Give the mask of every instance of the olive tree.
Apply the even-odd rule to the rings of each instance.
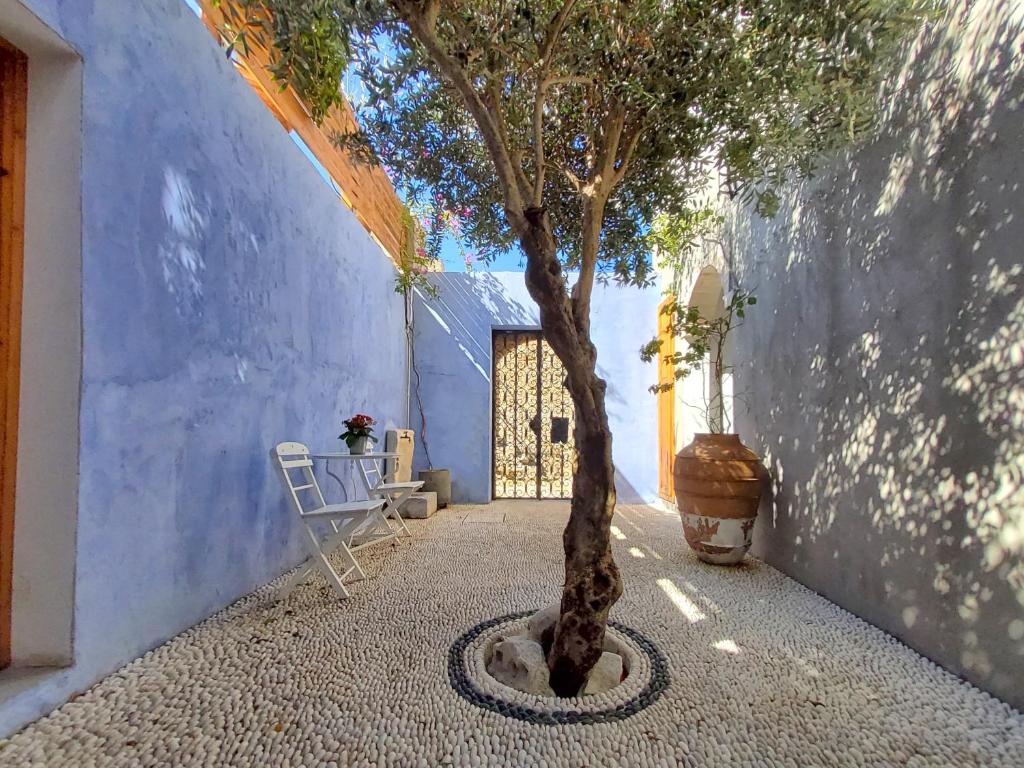
[[[484,260],[513,247],[525,254],[525,282],[539,309],[543,335],[566,369],[565,383],[574,404],[577,457],[569,522],[564,532],[565,572],[560,614],[548,659],[552,689],[559,695],[576,695],[600,656],[608,614],[624,588],[610,546],[610,525],[616,501],[605,383],[597,373],[598,352],[591,338],[591,308],[595,279],[645,286],[653,280],[648,233],[655,216],[682,214],[714,173],[722,189],[770,215],[776,204],[776,190],[788,176],[811,173],[814,157],[860,137],[870,127],[884,62],[923,10],[918,0],[320,0],[235,0],[228,4],[229,41],[243,47],[258,39],[273,50],[273,73],[296,87],[316,117],[340,100],[338,82],[346,67],[357,74],[363,91],[355,106],[362,130],[337,141],[369,161],[383,162],[407,194],[460,217],[460,234]]]

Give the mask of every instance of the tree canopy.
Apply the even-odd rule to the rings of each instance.
[[[275,75],[294,84],[316,117],[340,100],[339,79],[347,67],[356,73],[364,91],[354,105],[363,131],[337,139],[367,159],[384,163],[399,186],[433,211],[428,224],[440,224],[441,211],[454,212],[461,222],[460,234],[484,261],[515,245],[516,233],[507,214],[543,207],[549,216],[562,264],[589,277],[603,271],[624,282],[643,284],[651,278],[649,231],[656,215],[684,214],[712,171],[720,172],[727,192],[753,202],[763,214],[774,212],[778,188],[791,172],[809,173],[817,156],[863,135],[872,125],[882,64],[927,4],[922,0],[479,0],[233,0],[233,43],[245,45],[254,37],[275,47]]]

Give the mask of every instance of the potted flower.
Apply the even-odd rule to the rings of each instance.
[[[758,456],[741,442],[738,434],[728,430],[723,380],[729,369],[725,359],[725,346],[728,336],[756,300],[749,292],[737,291],[730,298],[723,311],[715,318],[705,318],[696,307],[669,302],[663,312],[670,315],[672,334],[687,340],[687,349],[665,357],[675,368],[675,379],[681,379],[707,365],[710,369],[709,393],[702,404],[708,432],[696,434],[692,442],[678,452],[674,465],[675,496],[686,540],[701,561],[717,564],[736,564],[742,561],[752,542],[752,534],[761,497],[761,479],[765,471]],[[660,342],[654,340],[643,349],[642,356],[649,361],[659,353]],[[656,392],[671,390],[673,384],[661,384],[650,388]]]
[[[362,414],[358,414],[343,422],[345,431],[338,437],[346,442],[350,454],[359,455],[366,453],[369,441],[377,442],[377,438],[371,433],[376,422],[372,417]]]

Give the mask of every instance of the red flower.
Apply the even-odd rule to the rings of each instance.
[[[377,422],[370,416],[363,414],[357,414],[343,422],[346,429],[338,438],[350,441],[360,437],[366,437],[375,443],[377,440],[372,434],[372,428]]]
[[[372,426],[376,423],[372,417],[362,414],[357,414],[347,421],[345,423],[350,426],[360,428],[366,428]]]

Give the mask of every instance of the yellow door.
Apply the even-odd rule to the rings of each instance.
[[[674,501],[673,467],[675,455],[674,442],[674,407],[675,395],[674,388],[659,393],[657,397],[659,452],[659,495],[666,500]],[[674,354],[674,338],[671,332],[671,318],[661,312],[673,300],[670,296],[660,304],[658,310],[658,337],[662,342],[660,350],[658,368],[658,384],[674,384],[675,367],[672,363],[666,362],[665,357]]]

